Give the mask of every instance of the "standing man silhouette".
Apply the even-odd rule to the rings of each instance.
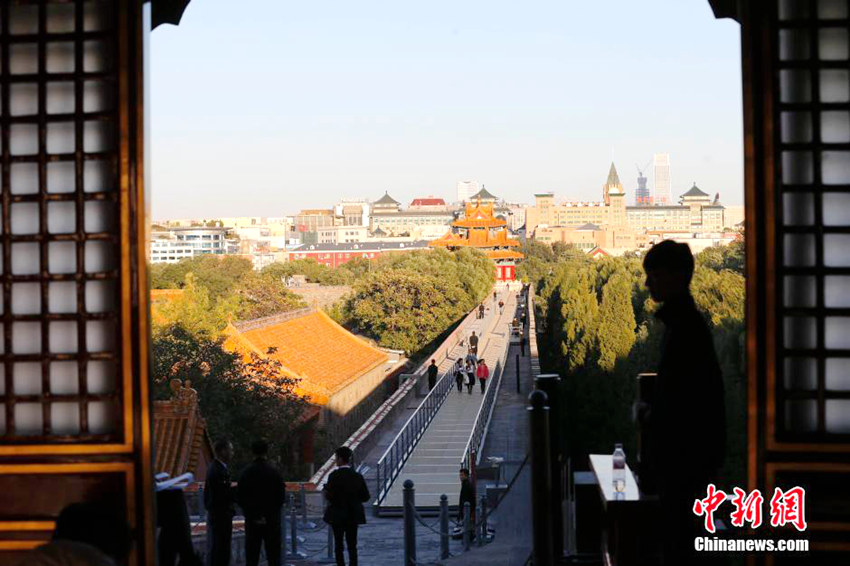
[[[436,363],[435,359],[432,359],[430,364],[427,369],[428,385],[429,391],[433,389],[436,384],[438,373],[438,367]]]
[[[639,416],[645,421],[647,433],[647,465],[641,467],[641,485],[657,485],[662,517],[659,536],[662,541],[664,566],[698,564],[707,558],[694,552],[693,539],[700,534],[696,518],[692,511],[694,500],[705,496],[708,483],[713,482],[724,458],[726,436],[724,390],[721,371],[708,325],[696,307],[689,288],[694,269],[694,259],[688,245],[666,240],[653,247],[645,256],[646,285],[654,301],[664,303],[655,315],[665,326],[652,406],[639,408]]]
[[[459,472],[459,476],[461,483],[458,510],[458,522],[462,522],[464,517],[464,503],[470,503],[470,519],[474,524],[476,505],[476,492],[475,487],[472,483],[470,477],[470,470],[466,468],[461,468]]]
[[[469,351],[472,353],[477,355],[478,351],[479,337],[477,336],[475,331],[471,331],[473,332],[469,338]]]
[[[230,441],[226,439],[220,439],[214,444],[215,458],[208,471],[204,488],[204,501],[208,519],[209,535],[211,539],[210,558],[210,566],[229,566],[231,557],[232,520],[235,513],[230,471],[228,467],[233,455],[233,447]]]
[[[358,526],[366,523],[363,504],[371,498],[363,476],[351,467],[353,455],[351,448],[343,446],[335,450],[335,462],[337,467],[329,476],[324,489],[325,496],[329,503],[323,519],[332,527],[335,541],[335,557],[337,566],[345,566],[344,553],[344,543],[348,546],[349,566],[358,566],[357,543]]]
[[[246,566],[258,566],[261,546],[265,544],[268,566],[279,566],[281,562],[281,509],[284,502],[285,490],[283,476],[267,461],[268,445],[264,440],[256,440],[251,447],[255,459],[241,474],[237,490],[239,504],[245,514],[245,532]]]

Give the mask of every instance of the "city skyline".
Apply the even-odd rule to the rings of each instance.
[[[739,44],[735,23],[715,20],[707,5],[658,0],[639,6],[616,2],[613,18],[610,6],[569,6],[543,1],[519,14],[507,3],[456,6],[438,2],[429,9],[333,3],[333,9],[273,3],[253,13],[266,15],[263,21],[245,14],[233,22],[225,2],[190,3],[180,27],[161,26],[152,35],[152,210],[154,218],[283,215],[305,208],[328,207],[345,198],[377,199],[387,191],[402,203],[431,194],[454,201],[458,182],[472,179],[508,202],[531,202],[534,193],[552,191],[564,199],[595,200],[611,161],[616,163],[630,203],[637,187],[637,169],[659,152],[670,152],[673,201],[694,183],[731,206],[742,202],[743,170]],[[574,26],[575,19],[591,22],[589,26]],[[178,96],[203,90],[204,96]],[[220,42],[225,29],[230,41]]]

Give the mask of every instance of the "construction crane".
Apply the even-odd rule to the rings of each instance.
[[[642,169],[636,162],[636,167],[638,171],[638,186],[635,192],[635,205],[645,205],[650,204],[651,200],[649,191],[646,185],[647,183],[647,178],[644,173],[652,162],[651,159]]]

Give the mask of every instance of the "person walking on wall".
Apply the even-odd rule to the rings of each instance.
[[[473,332],[469,338],[469,349],[473,354],[477,355],[479,341],[479,337],[477,336],[475,331],[471,331]]]
[[[257,440],[250,446],[255,460],[245,468],[240,477],[237,489],[237,500],[245,515],[245,534],[246,566],[258,566],[261,548],[264,544],[268,566],[279,566],[281,562],[281,511],[285,496],[284,479],[278,470],[267,461],[269,446],[264,440]]]
[[[485,306],[483,303],[479,305],[478,310],[478,319],[483,319],[485,315]]]
[[[467,361],[466,365],[467,385],[467,392],[471,395],[472,390],[474,386],[476,373],[475,366]]]
[[[231,484],[231,475],[228,467],[233,455],[233,445],[229,440],[219,439],[214,446],[215,457],[208,470],[204,487],[204,502],[207,513],[209,532],[209,536],[211,540],[210,561],[210,566],[229,566],[231,559],[232,521],[235,514],[233,490]]]
[[[499,308],[499,314],[502,315],[504,310],[504,305],[505,305],[504,301],[500,300],[499,300],[498,304]]]
[[[476,375],[479,381],[482,395],[484,394],[486,386],[486,382],[490,375],[489,369],[484,359],[481,359],[478,366],[476,371]]]
[[[521,356],[525,356],[526,336],[523,330],[521,328],[520,333],[520,338],[519,343]]]
[[[462,358],[458,358],[453,366],[452,373],[455,379],[456,384],[458,393],[462,393],[465,374],[464,373],[464,366]]]
[[[437,379],[438,373],[438,368],[435,359],[432,359],[430,364],[427,369],[427,373],[428,385],[429,391],[435,387]]]
[[[335,547],[335,557],[337,566],[345,566],[344,552],[347,545],[350,566],[357,566],[358,562],[357,539],[359,526],[366,523],[363,503],[369,501],[370,495],[363,476],[352,468],[353,451],[349,448],[344,445],[335,451],[336,469],[331,473],[323,490],[328,503],[323,520],[330,525],[333,531]]]

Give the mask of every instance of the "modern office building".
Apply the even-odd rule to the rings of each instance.
[[[477,181],[471,180],[465,181],[457,181],[457,201],[462,203],[470,200],[472,196],[479,191],[479,185]]]
[[[225,235],[228,229],[223,227],[196,227],[186,227],[172,228],[167,231],[152,233],[152,237],[150,249],[150,263],[174,263],[184,259],[206,254],[226,254]]]
[[[671,204],[671,178],[670,153],[656,153],[654,156],[654,189],[652,198],[653,204],[660,205],[666,205]]]

